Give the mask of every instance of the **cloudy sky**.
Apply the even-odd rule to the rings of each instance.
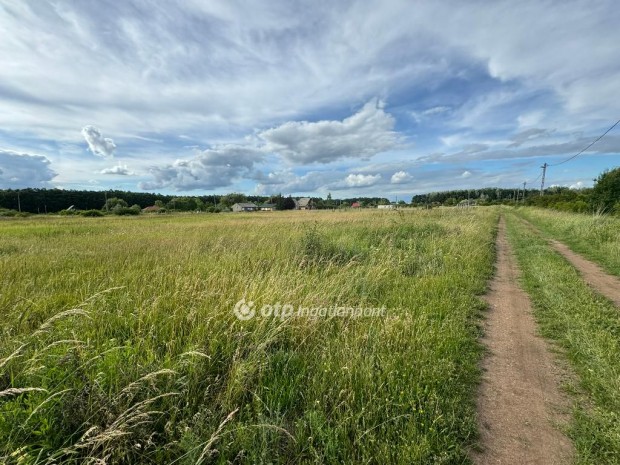
[[[377,195],[404,198],[415,193],[456,188],[513,187],[526,181],[537,186],[541,163],[555,164],[580,150],[620,118],[620,10],[613,1],[362,1],[222,1],[2,0],[0,10],[0,188],[57,187],[76,189],[119,189],[191,194],[241,192],[250,194]],[[548,170],[548,185],[587,186],[601,170],[620,165],[620,125],[583,156]]]

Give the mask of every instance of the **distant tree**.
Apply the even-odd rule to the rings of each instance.
[[[594,180],[595,182],[591,197],[592,205],[595,209],[602,209],[609,212],[613,210],[617,202],[620,202],[620,168],[616,168],[611,171],[607,170],[602,173]]]
[[[102,208],[102,210],[107,210],[112,211],[114,208],[119,207],[128,207],[128,205],[126,201],[122,199],[116,197],[112,197],[112,198],[107,199],[107,201]]]
[[[160,208],[165,208],[165,203],[161,200],[156,200],[154,203],[154,205]]]
[[[229,208],[236,203],[242,203],[247,201],[247,197],[243,194],[239,193],[231,193],[221,197],[219,203],[224,207]]]
[[[276,209],[279,210],[291,210],[295,208],[295,202],[292,198],[291,196],[285,197],[284,197],[280,195],[275,199]]]

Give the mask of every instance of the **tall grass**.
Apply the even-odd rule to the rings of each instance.
[[[546,234],[564,242],[574,250],[601,264],[608,272],[620,276],[620,217],[600,214],[581,214],[552,211],[548,209],[526,208],[518,210],[519,215],[541,228]]]
[[[545,336],[555,341],[563,350],[577,376],[575,381],[567,380],[567,385],[575,396],[573,413],[574,419],[570,435],[578,452],[577,463],[590,464],[620,464],[620,363],[620,316],[616,307],[604,298],[598,295],[584,283],[576,270],[561,256],[550,248],[546,241],[535,233],[513,215],[507,215],[509,237],[515,249],[523,274],[523,282],[534,303],[535,314]]]
[[[40,218],[3,221],[0,230],[0,459],[10,463],[429,463],[463,463],[476,437],[474,399],[480,353],[477,322],[482,304],[479,298],[492,271],[495,210],[441,210],[429,212],[305,212],[129,218]],[[282,303],[308,307],[340,305],[387,308],[384,318],[256,318],[239,322],[231,310],[242,297],[260,305]]]

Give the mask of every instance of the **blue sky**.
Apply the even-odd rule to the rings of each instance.
[[[280,1],[79,1],[7,0],[0,7],[0,188],[57,187],[72,189],[118,189],[186,194],[225,193],[355,196],[372,195],[405,198],[415,193],[460,188],[515,187],[527,180],[533,188],[543,162],[553,164],[579,151],[620,118],[620,9],[611,1],[423,2],[385,0],[320,2]],[[620,165],[620,127],[574,161],[548,169],[547,185],[589,186],[600,171]]]

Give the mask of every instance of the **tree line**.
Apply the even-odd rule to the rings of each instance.
[[[113,190],[101,191],[52,189],[34,188],[0,190],[0,209],[33,213],[57,213],[69,210],[86,211],[98,210],[109,212],[116,208],[117,213],[122,208],[132,208],[136,211],[151,206],[157,206],[164,211],[205,211],[216,212],[229,210],[235,203],[250,202],[259,205],[267,203],[272,204],[279,210],[295,209],[295,203],[293,197],[280,194],[268,196],[248,195],[241,193],[232,193],[220,195],[178,196],[150,193]],[[322,209],[350,207],[353,202],[358,202],[363,206],[372,206],[389,203],[388,199],[380,197],[366,197],[342,199],[332,199],[331,194],[325,199],[318,197],[311,197],[312,208]]]

